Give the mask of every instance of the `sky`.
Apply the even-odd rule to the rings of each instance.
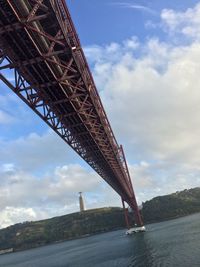
[[[102,101],[119,144],[123,144],[137,199],[139,204],[156,196],[167,194],[200,185],[200,47],[200,1],[194,0],[162,0],[141,1],[119,0],[68,0],[67,4],[69,8]],[[120,198],[117,194],[36,115],[0,81],[0,228],[19,222],[43,219],[78,211],[78,192],[82,191],[87,209],[108,206],[121,206]]]

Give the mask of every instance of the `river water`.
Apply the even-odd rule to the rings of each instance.
[[[147,232],[143,233],[139,233],[131,236],[125,236],[125,230],[121,230],[97,235],[77,240],[69,241],[20,252],[2,255],[0,257],[0,267],[88,267],[163,267],[167,266],[172,267],[200,267],[200,213],[193,215],[169,221],[147,225]]]

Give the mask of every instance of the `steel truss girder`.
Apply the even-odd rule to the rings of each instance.
[[[10,68],[14,70],[15,74],[15,84],[13,85],[1,74],[1,79],[28,105],[55,131],[115,189],[120,194],[124,200],[138,212],[136,208],[137,205],[124,155],[119,148],[111,128],[92,77],[69,13],[64,0],[52,0],[48,1],[36,0],[26,0],[31,6],[29,13],[23,14],[14,1],[6,0],[16,19],[15,22],[4,24],[0,27],[0,48],[3,48],[9,64],[0,67],[1,69]],[[26,42],[21,38],[25,33],[28,38],[31,45],[37,52],[38,56],[34,57],[29,56],[24,58],[25,54],[31,54]],[[43,21],[48,19],[53,16],[55,17],[54,33],[47,30],[43,25]],[[11,37],[16,48],[24,55],[22,60],[9,45],[5,36]],[[26,49],[26,53],[18,46],[20,41]],[[38,10],[42,10],[43,14],[37,14]],[[45,73],[40,71],[45,65]],[[55,87],[59,89],[59,93],[55,91]],[[68,106],[74,109],[67,110]],[[63,53],[58,52],[66,50]]]
[[[76,139],[78,135],[70,133],[70,126],[68,130],[63,124],[62,121],[62,116],[59,114],[55,114],[55,113],[47,103],[46,104],[42,97],[43,96],[39,96],[37,90],[29,86],[28,89],[23,90],[23,88],[26,88],[26,83],[27,83],[24,79],[18,72],[15,68],[14,70],[14,74],[15,78],[14,85],[7,79],[1,74],[0,75],[0,79],[11,89],[36,113],[65,141],[84,159],[85,159],[85,155],[88,154],[88,150],[87,152]],[[90,161],[90,163],[89,163],[97,172],[102,174],[103,172],[100,167],[98,167],[96,162]],[[39,109],[37,109],[37,105],[35,104],[39,103],[40,101],[41,105]],[[36,97],[32,97],[34,94]]]
[[[102,158],[94,160],[94,153],[96,153],[99,149],[94,149],[90,146],[83,146],[76,138],[84,134],[89,134],[85,133],[76,134],[70,131],[73,127],[71,129],[69,124],[68,128],[62,123],[63,117],[62,119],[62,114],[55,113],[55,109],[53,109],[43,100],[43,96],[34,88],[27,84],[24,78],[19,73],[16,69],[13,69],[14,75],[14,85],[6,79],[4,75],[0,74],[0,79],[14,92],[38,115],[67,143],[85,160],[86,160],[91,167],[101,176],[109,183],[108,178],[111,175],[108,167],[106,172],[105,168],[106,162]],[[110,181],[110,184],[113,188],[113,185]],[[37,106],[38,102],[41,105]],[[122,192],[119,193],[123,194]]]

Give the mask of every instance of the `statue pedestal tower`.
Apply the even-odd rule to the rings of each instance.
[[[86,209],[84,209],[84,204],[82,194],[82,192],[79,192],[79,202],[80,208],[80,212],[82,212]]]

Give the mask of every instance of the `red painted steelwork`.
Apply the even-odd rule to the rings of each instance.
[[[138,209],[136,200],[123,150],[117,143],[104,109],[93,79],[66,4],[64,0],[0,0],[0,70],[4,70],[0,75],[1,80],[9,87],[35,112],[90,165],[130,206],[134,210],[137,223],[139,225],[143,225]],[[14,82],[10,82],[6,77],[5,71],[8,69],[13,72]]]
[[[125,206],[125,204],[122,198],[122,204],[124,212],[125,220],[127,228],[128,229],[130,229],[130,225],[128,215],[128,210]]]

